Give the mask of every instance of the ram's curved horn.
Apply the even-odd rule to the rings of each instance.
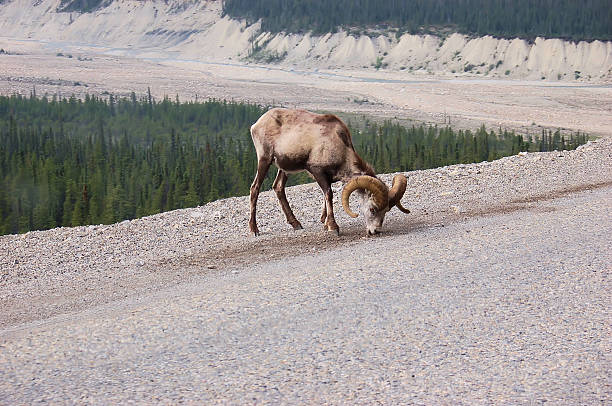
[[[404,194],[407,186],[407,177],[401,174],[397,174],[393,179],[392,186],[389,192],[389,208],[391,208],[396,205],[400,211],[409,214],[411,211],[403,207],[400,201]]]
[[[370,176],[364,175],[353,178],[344,188],[342,194],[342,204],[344,209],[348,215],[354,218],[359,216],[350,209],[349,200],[351,193],[358,189],[364,189],[370,191],[372,194],[376,208],[380,209],[388,206],[388,189],[386,185],[377,178]]]

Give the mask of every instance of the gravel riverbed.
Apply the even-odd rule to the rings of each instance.
[[[334,184],[335,213],[341,232],[340,236],[324,232],[319,221],[322,199],[319,188],[314,184],[295,186],[287,190],[288,199],[305,230],[295,232],[286,223],[273,191],[261,193],[258,208],[258,223],[262,236],[255,238],[248,233],[248,197],[227,198],[199,207],[174,211],[116,224],[54,229],[0,237],[0,329],[9,329],[25,323],[43,320],[55,315],[77,311],[129,297],[136,297],[234,267],[255,264],[313,251],[322,251],[358,243],[366,238],[362,218],[351,219],[344,213],[338,200],[342,184]],[[539,202],[581,191],[612,185],[612,137],[590,142],[574,151],[559,151],[544,153],[524,153],[490,162],[455,165],[436,169],[408,172],[408,187],[402,204],[413,212],[408,216],[395,209],[386,216],[384,237],[408,234],[419,228],[442,226],[472,217],[528,209]],[[390,185],[393,174],[379,176]],[[536,210],[545,210],[539,204]]]

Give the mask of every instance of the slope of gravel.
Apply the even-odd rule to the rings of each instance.
[[[235,266],[263,262],[312,250],[321,250],[355,243],[365,238],[362,220],[348,218],[338,201],[341,184],[334,185],[336,218],[341,229],[341,236],[322,232],[319,220],[322,198],[317,185],[309,184],[288,188],[288,199],[305,229],[296,233],[286,223],[272,191],[261,193],[258,209],[258,222],[262,235],[256,239],[248,233],[248,197],[237,197],[216,201],[201,207],[173,211],[117,224],[55,229],[0,237],[0,327],[7,327],[146,293],[187,281],[196,276]],[[386,234],[407,234],[416,228],[442,225],[471,217],[528,208],[536,202],[579,191],[612,184],[612,138],[603,138],[571,151],[543,153],[525,153],[491,162],[453,166],[406,173],[409,185],[402,204],[413,211],[409,216],[394,210],[389,213],[385,222]],[[393,173],[380,176],[389,184]]]

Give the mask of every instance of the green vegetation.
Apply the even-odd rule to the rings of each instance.
[[[518,37],[532,39],[538,36],[564,38],[573,40],[590,39],[612,40],[612,8],[609,0],[454,0],[412,0],[406,1],[382,0],[223,0],[223,13],[235,18],[246,18],[248,22],[262,21],[262,30],[273,32],[312,32],[317,33],[334,32],[339,28],[388,26],[397,28],[402,32],[421,33],[438,32],[448,29],[474,35],[491,35],[507,38]]]
[[[178,208],[193,206],[225,196],[245,194],[254,173],[255,159],[248,128],[264,111],[261,106],[213,101],[202,103],[181,103],[167,99],[157,103],[149,96],[138,100],[134,94],[128,99],[86,97],[83,101],[73,98],[61,100],[20,96],[0,97],[0,234],[70,225],[109,223]]]
[[[139,99],[133,92],[130,98],[116,98],[111,95],[106,99],[88,96],[84,100],[12,96],[0,96],[0,234],[25,232],[30,230],[89,224],[110,223],[179,208],[196,206],[223,197],[248,194],[256,166],[256,157],[248,129],[267,108],[257,105],[216,101],[180,103],[166,98],[157,102],[149,94]],[[390,121],[379,124],[366,121],[352,128],[354,144],[359,153],[380,172],[403,171],[491,159],[525,150],[548,150],[575,147],[587,139],[584,134],[566,136],[559,133],[544,133],[541,141],[526,140],[521,136],[508,131],[488,132],[483,127],[475,132],[423,126],[408,128]],[[290,184],[310,181],[306,174],[290,175]],[[270,188],[274,176],[272,172],[265,181],[264,188]]]
[[[563,134],[558,130],[554,132],[543,130],[537,140],[530,136],[526,137],[507,130],[489,131],[483,126],[474,132],[467,130],[456,131],[449,127],[418,126],[406,127],[396,122],[386,121],[381,125],[367,121],[362,129],[351,128],[355,149],[380,173],[434,168],[453,164],[489,161],[524,151],[546,151],[574,149],[588,140],[585,133]]]
[[[372,65],[374,65],[375,69],[379,70],[382,67],[383,63],[383,57],[377,57],[376,62]]]
[[[67,12],[73,11],[86,12],[91,12],[112,2],[112,0],[61,0],[58,11]]]

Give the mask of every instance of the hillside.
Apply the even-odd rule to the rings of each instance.
[[[518,39],[500,39],[489,36],[473,38],[465,34],[453,33],[442,37],[430,35],[397,34],[394,30],[371,32],[367,35],[343,31],[321,35],[262,32],[260,22],[247,25],[246,20],[236,20],[222,15],[221,1],[186,2],[174,0],[166,2],[156,0],[147,2],[125,0],[115,1],[91,12],[63,11],[59,0],[6,0],[0,6],[0,31],[3,37],[23,39],[43,43],[50,50],[61,50],[65,44],[80,44],[108,54],[167,59],[244,63],[271,63],[314,70],[332,68],[370,70],[383,69],[420,75],[471,76],[552,80],[610,82],[612,78],[612,41],[573,42],[556,39],[537,38],[533,41]]]
[[[223,13],[238,19],[245,18],[253,22],[261,21],[263,30],[273,32],[313,32],[322,34],[340,29],[361,29],[373,27],[391,27],[401,32],[420,33],[451,31],[477,36],[492,35],[496,37],[534,39],[539,36],[550,38],[561,38],[573,40],[612,40],[612,11],[608,0],[587,0],[579,2],[572,0],[516,0],[508,1],[474,0],[449,1],[445,0],[414,0],[398,2],[394,0],[296,0],[223,0]],[[78,6],[84,0],[63,0],[73,6]]]

